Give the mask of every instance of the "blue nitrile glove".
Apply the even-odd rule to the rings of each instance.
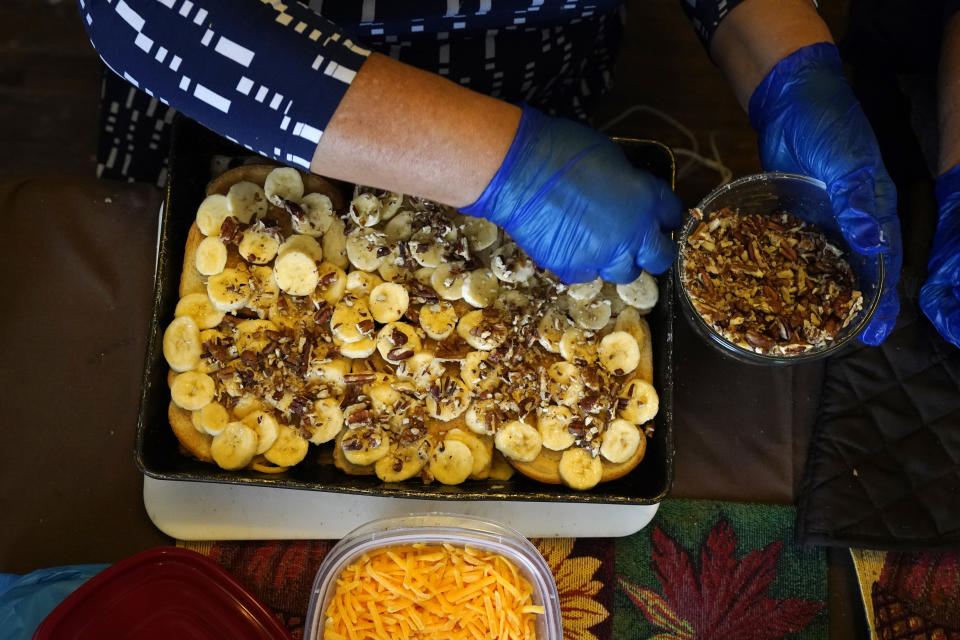
[[[943,338],[960,348],[960,164],[938,177],[936,184],[936,195],[939,208],[939,217],[935,237],[928,264],[928,275],[919,295],[919,304],[925,315],[929,318]]]
[[[675,252],[674,244],[663,230],[678,227],[682,216],[681,203],[668,184],[646,172],[634,168],[617,145],[596,131],[572,121],[546,116],[525,105],[516,135],[501,166],[478,200],[461,211],[466,214],[485,218],[503,227],[540,267],[548,269],[567,283],[591,281],[599,276],[608,281],[620,283],[630,282],[639,276],[642,268],[652,273],[662,273],[670,266]]]
[[[860,336],[862,342],[872,345],[880,344],[893,329],[899,309],[897,289],[902,259],[900,225],[896,210],[896,190],[885,169],[873,131],[843,74],[841,60],[835,45],[823,42],[804,47],[780,60],[753,93],[749,106],[750,121],[760,136],[758,142],[762,164],[767,169],[808,175],[825,182],[840,231],[856,252],[867,255],[883,252],[885,279],[881,301],[871,322]]]
[[[68,596],[90,578],[109,566],[105,564],[61,566],[38,570],[25,575],[0,574],[0,636],[6,640],[29,640],[43,620]]]

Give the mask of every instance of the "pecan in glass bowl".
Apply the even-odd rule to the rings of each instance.
[[[788,365],[818,359],[835,353],[852,342],[864,330],[878,305],[884,277],[883,263],[879,256],[864,256],[854,252],[839,231],[823,184],[811,178],[787,173],[767,173],[748,176],[715,189],[692,210],[678,233],[680,243],[675,272],[682,309],[695,330],[723,353],[738,360],[755,364]]]

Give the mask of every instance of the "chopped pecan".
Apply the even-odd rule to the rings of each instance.
[[[376,378],[375,372],[363,372],[359,373],[350,373],[344,375],[344,383],[347,385],[355,385],[366,384],[374,381]]]
[[[704,320],[728,340],[756,352],[781,354],[821,346],[836,336],[838,326],[845,326],[862,305],[862,296],[854,287],[856,280],[850,265],[843,259],[839,250],[830,245],[821,231],[786,213],[766,215],[742,214],[723,208],[701,221],[682,249],[682,277],[692,304]],[[825,317],[831,312],[838,320],[827,329]]]

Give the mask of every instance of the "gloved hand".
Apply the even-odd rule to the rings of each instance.
[[[871,346],[881,343],[893,329],[899,309],[897,289],[902,260],[900,225],[896,210],[896,190],[884,167],[873,131],[843,75],[839,53],[832,43],[816,43],[802,48],[782,59],[758,86],[750,100],[749,114],[752,125],[758,133],[761,160],[765,169],[809,175],[825,182],[839,230],[856,252],[867,255],[883,252],[885,278],[881,301],[871,322],[859,338]]]
[[[592,129],[572,121],[545,116],[532,108],[524,106],[518,130],[503,163],[478,200],[461,211],[466,214],[485,218],[503,227],[540,267],[550,270],[566,283],[591,281],[599,276],[608,281],[623,283],[637,279],[642,268],[652,273],[661,273],[670,266],[675,252],[674,244],[662,230],[678,227],[682,217],[681,203],[667,183],[633,167],[617,145]]]
[[[939,177],[936,183],[936,195],[939,208],[939,217],[935,237],[928,264],[928,275],[919,295],[919,303],[922,310],[946,340],[960,347],[960,164]]]
[[[47,616],[66,598],[89,579],[110,565],[104,564],[61,566],[38,570],[22,576],[7,574],[0,574],[0,628],[3,638],[11,640],[28,640]]]

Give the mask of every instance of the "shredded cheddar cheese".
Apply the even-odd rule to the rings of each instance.
[[[326,612],[324,640],[535,640],[535,616],[544,613],[544,607],[531,603],[532,587],[511,562],[499,554],[445,544],[441,546],[417,544],[387,548],[362,556],[339,576],[334,597]]]

